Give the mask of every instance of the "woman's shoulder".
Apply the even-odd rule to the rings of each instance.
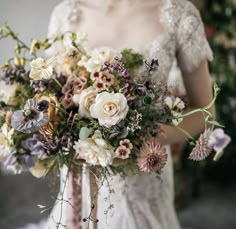
[[[199,10],[196,7],[191,1],[185,0],[168,0],[164,3],[165,5],[163,9],[163,13],[164,13],[166,17],[165,18],[167,22],[171,28],[175,30],[175,29],[179,27],[180,22],[190,17],[194,18],[198,20],[199,20],[200,16]]]
[[[63,1],[54,7],[53,11],[52,11],[49,23],[49,37],[50,37],[56,34],[62,33],[69,30],[73,21],[73,20],[77,18],[78,12],[77,13],[76,8],[72,2],[73,1],[65,0]]]

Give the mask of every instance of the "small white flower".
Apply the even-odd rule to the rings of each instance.
[[[0,160],[2,160],[8,155],[12,152],[13,140],[13,138],[12,137],[14,133],[14,129],[10,127],[9,127],[7,123],[4,123],[2,127],[1,126],[0,139]]]
[[[99,94],[98,94],[96,98],[95,102],[90,108],[91,116],[96,119],[98,119],[100,125],[108,127],[108,128],[115,125],[125,118],[128,112],[129,108],[127,102],[127,100],[123,94],[119,93],[113,93],[103,92]]]
[[[73,102],[77,105],[79,105],[79,113],[81,117],[90,118],[91,118],[90,109],[90,108],[95,101],[97,94],[96,90],[92,87],[89,87],[81,92],[81,94],[75,95],[73,97]]]
[[[53,72],[53,65],[56,59],[57,58],[53,57],[45,61],[43,58],[39,57],[31,62],[31,71],[29,77],[34,80],[40,80],[45,79],[47,80],[52,78]]]
[[[1,128],[1,134],[2,134],[1,136],[5,138],[7,140],[8,144],[8,145],[12,145],[13,144],[13,140],[12,137],[14,133],[14,129],[10,127],[8,127],[10,126],[6,123],[5,122]]]
[[[176,97],[169,97],[171,96],[168,97],[164,100],[166,105],[167,105],[171,112],[171,114],[176,118],[172,119],[172,123],[176,126],[179,125],[180,122],[182,122],[183,118],[180,118],[181,114],[181,111],[185,108],[185,104],[184,103],[180,98]]]
[[[108,166],[108,165],[112,164],[112,163],[114,156],[114,152],[113,147],[110,146],[102,137],[102,135],[100,131],[96,131],[92,137],[93,138],[88,138],[84,140],[80,140],[74,144],[74,148],[79,159],[84,159],[88,164],[95,165],[100,165],[104,167]]]
[[[0,101],[4,102],[5,104],[12,105],[14,104],[14,97],[17,90],[19,86],[18,84],[8,85],[3,81],[0,81]]]
[[[85,59],[81,62],[80,61],[79,65],[83,64],[82,66],[86,67],[86,69],[90,72],[99,72],[106,61],[111,63],[114,62],[116,57],[121,58],[121,54],[115,50],[111,48],[105,47],[101,47],[101,48],[93,50],[90,55],[91,57],[86,61],[84,61]]]
[[[181,99],[177,97],[173,99],[172,97],[167,97],[165,100],[165,104],[170,108],[168,109],[172,109],[171,110],[176,108],[182,110],[185,108],[185,104],[184,103]]]
[[[178,126],[183,120],[183,118],[179,116],[181,116],[181,113],[173,111],[172,112],[173,117],[174,115],[174,119],[172,119],[172,124],[176,126]]]

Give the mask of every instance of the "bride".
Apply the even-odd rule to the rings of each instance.
[[[132,48],[144,54],[147,59],[158,58],[159,68],[152,76],[155,81],[167,80],[172,64],[176,59],[181,70],[189,103],[188,109],[202,107],[209,103],[212,98],[211,82],[208,69],[208,60],[212,60],[212,53],[205,36],[200,14],[193,4],[186,0],[70,0],[65,0],[55,8],[52,14],[49,27],[49,37],[68,31],[81,31],[87,33],[89,37],[89,44],[91,48],[107,46],[120,50],[124,48]],[[124,179],[115,176],[110,178],[109,185],[104,185],[99,192],[96,208],[93,213],[100,221],[93,226],[99,229],[176,229],[180,228],[174,208],[173,171],[171,155],[160,179],[152,175],[131,176]],[[65,225],[70,229],[86,228],[86,223],[81,222],[78,212],[67,203],[57,204],[54,208],[49,219],[48,229],[61,228]],[[184,119],[180,126],[194,136],[204,129],[204,121],[200,113]],[[169,145],[176,142],[184,141],[184,135],[174,128],[167,126],[161,126],[165,133],[158,141],[165,145],[170,155]],[[71,198],[76,205],[76,186],[69,182],[66,186],[67,195],[63,198]],[[62,171],[61,181],[62,187],[66,171]],[[83,196],[83,212],[88,198]],[[56,53],[59,47],[54,46],[51,51]],[[209,111],[214,114],[214,107]],[[57,226],[58,219],[62,223]],[[113,204],[110,206],[107,199]]]

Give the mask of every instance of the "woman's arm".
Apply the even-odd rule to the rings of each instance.
[[[203,60],[200,64],[195,70],[190,73],[183,72],[183,78],[187,96],[189,103],[186,111],[190,111],[197,108],[202,108],[210,103],[213,98],[212,87],[208,66],[207,60]],[[191,135],[194,136],[198,134],[204,130],[205,124],[203,114],[200,112],[193,115],[184,118],[182,122],[178,126],[186,131]],[[179,142],[183,142],[186,138],[184,134],[176,128],[171,126],[166,125],[162,125],[161,127],[164,133],[160,135],[159,139],[162,144],[171,144]],[[208,111],[215,117],[215,108],[213,105]]]

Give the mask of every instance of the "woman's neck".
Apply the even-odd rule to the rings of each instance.
[[[157,0],[123,0],[72,0],[70,1],[75,1],[81,3],[83,5],[90,7],[103,9],[107,9],[114,8],[119,5],[127,5],[144,4],[148,2],[151,3],[159,1]]]

